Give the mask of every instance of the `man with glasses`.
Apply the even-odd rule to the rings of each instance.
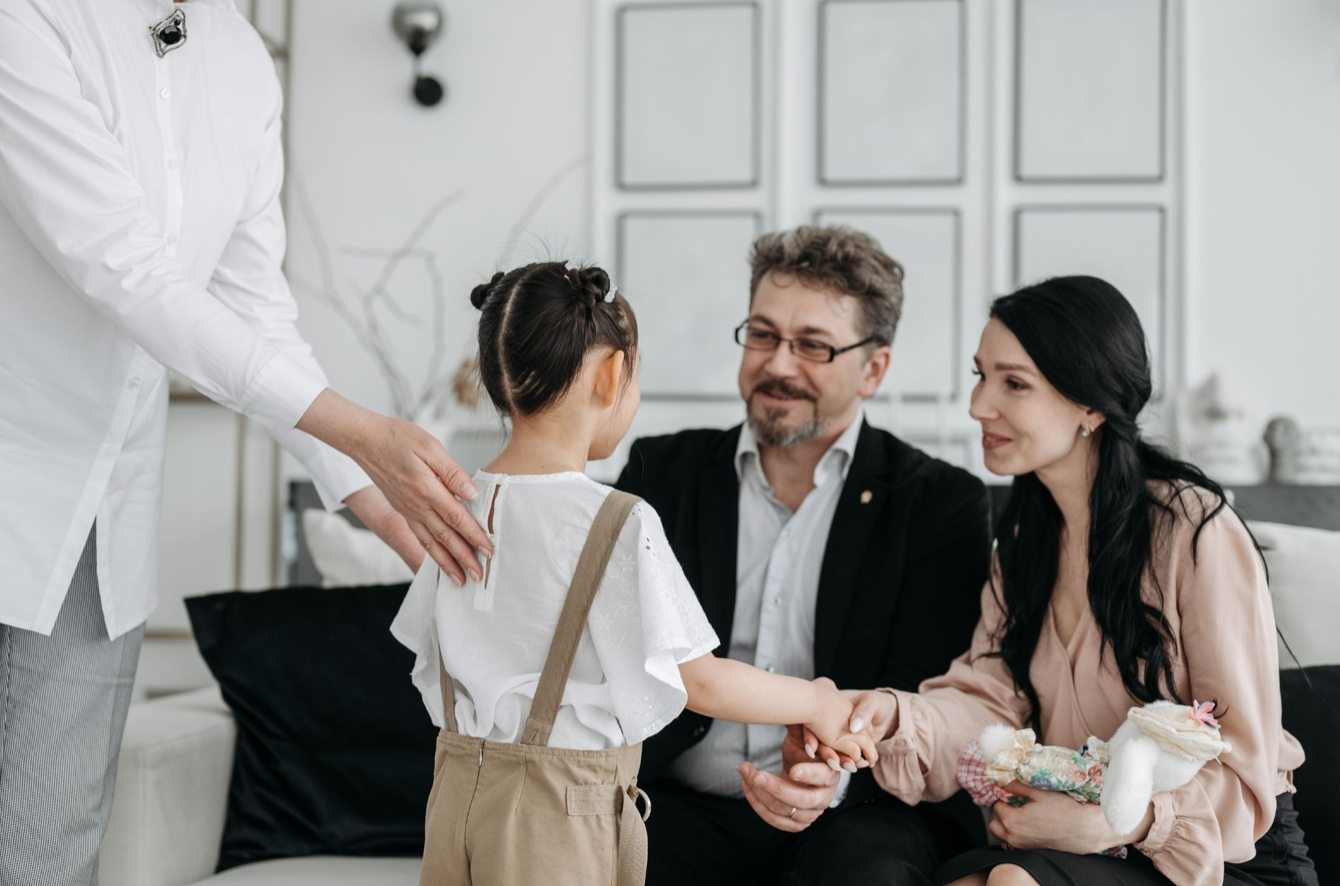
[[[748,318],[733,332],[743,349],[738,381],[748,420],[731,430],[695,430],[637,441],[618,486],[646,498],[660,514],[674,550],[730,657],[803,679],[826,675],[840,686],[884,686],[913,690],[968,648],[990,559],[989,505],[983,484],[967,472],[938,461],[865,422],[862,402],[875,394],[890,365],[891,348],[902,305],[902,268],[867,235],[848,229],[808,227],[763,236],[754,244]],[[926,884],[941,858],[981,838],[981,819],[964,797],[913,809],[879,790],[870,773],[810,759],[798,730],[715,721],[687,711],[644,746],[641,782],[651,796],[649,883],[796,883]]]

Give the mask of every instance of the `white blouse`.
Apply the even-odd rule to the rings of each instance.
[[[495,551],[482,580],[458,588],[426,558],[390,631],[417,655],[411,676],[435,724],[443,725],[437,658],[439,649],[454,684],[455,716],[461,734],[514,744],[519,740],[579,557],[595,517],[610,489],[579,473],[508,475],[479,471],[474,478],[480,494],[468,507],[488,532]],[[657,513],[642,502],[634,508],[619,537],[583,632],[549,743],[552,748],[599,749],[637,743],[659,731],[679,715],[688,699],[677,666],[710,652],[720,643],[672,552]]]
[[[93,522],[97,522],[97,570],[107,631],[114,638],[143,622],[155,607],[159,505],[167,410],[166,366],[177,370],[213,399],[254,418],[309,469],[328,509],[371,482],[353,461],[293,427],[328,382],[296,326],[297,309],[282,271],[285,240],[280,194],[283,172],[280,88],[262,40],[231,0],[196,0],[176,6],[168,0],[0,0],[0,539],[0,623],[50,634]],[[149,27],[178,9],[187,16],[188,42],[161,59],[155,55]]]

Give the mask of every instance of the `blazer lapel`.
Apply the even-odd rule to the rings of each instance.
[[[851,465],[838,502],[825,549],[818,586],[814,654],[816,675],[821,676],[831,672],[857,590],[857,581],[872,531],[880,515],[889,504],[890,488],[888,460],[877,431],[863,423]]]
[[[730,646],[736,590],[739,495],[739,483],[734,462],[740,431],[739,426],[723,435],[718,448],[699,475],[698,510],[700,565],[700,598],[705,612],[721,643],[717,653],[725,656]]]

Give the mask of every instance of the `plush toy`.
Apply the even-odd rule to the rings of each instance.
[[[1098,804],[1108,757],[1107,744],[1091,736],[1080,750],[1038,744],[1032,729],[1014,730],[999,723],[984,729],[977,744],[984,762],[983,774],[993,796],[989,800],[981,786],[969,791],[976,797],[980,795],[984,805],[1013,798],[1002,787],[1016,780],[1042,789],[1064,792],[1080,803]]]
[[[984,728],[978,741],[970,743],[960,757],[957,774],[958,781],[977,805],[990,806],[997,802],[1006,802],[1014,806],[1023,805],[1028,800],[1008,793],[1003,786],[1017,780],[1037,788],[1063,792],[1080,803],[1095,805],[1099,803],[1108,762],[1108,744],[1091,736],[1080,750],[1038,744],[1032,729],[1015,730],[1001,723]],[[1109,849],[1101,854],[1124,858],[1127,849],[1123,846]]]
[[[1221,737],[1211,702],[1190,707],[1159,700],[1143,707],[1130,709],[1126,720],[1109,743],[1090,736],[1080,751],[1038,744],[1032,729],[1015,730],[999,723],[985,728],[978,741],[970,744],[959,758],[958,781],[978,805],[989,806],[1001,800],[1017,806],[1027,801],[1008,793],[1003,786],[1017,780],[1040,789],[1062,791],[1083,804],[1101,804],[1105,818],[1117,834],[1131,833],[1138,825],[1154,793],[1177,788],[1191,780],[1204,763],[1231,749]],[[1106,853],[1125,857],[1123,847]]]
[[[1129,710],[1127,718],[1109,743],[1110,758],[1101,802],[1105,818],[1117,834],[1130,833],[1139,824],[1154,793],[1176,789],[1189,782],[1205,763],[1231,750],[1231,745],[1221,737],[1219,724],[1212,713],[1215,704],[1193,702],[1192,708],[1161,700]]]

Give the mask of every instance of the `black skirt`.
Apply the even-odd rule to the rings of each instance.
[[[937,870],[934,881],[940,886],[975,873],[987,871],[998,865],[1011,864],[1024,869],[1042,886],[1171,886],[1171,881],[1157,870],[1149,859],[1132,847],[1125,860],[1095,855],[1080,855],[1054,850],[1024,850],[976,849],[951,859]],[[1256,856],[1248,862],[1225,865],[1224,886],[1318,886],[1316,872],[1309,857],[1290,793],[1277,797],[1277,810],[1271,827],[1256,844]]]

